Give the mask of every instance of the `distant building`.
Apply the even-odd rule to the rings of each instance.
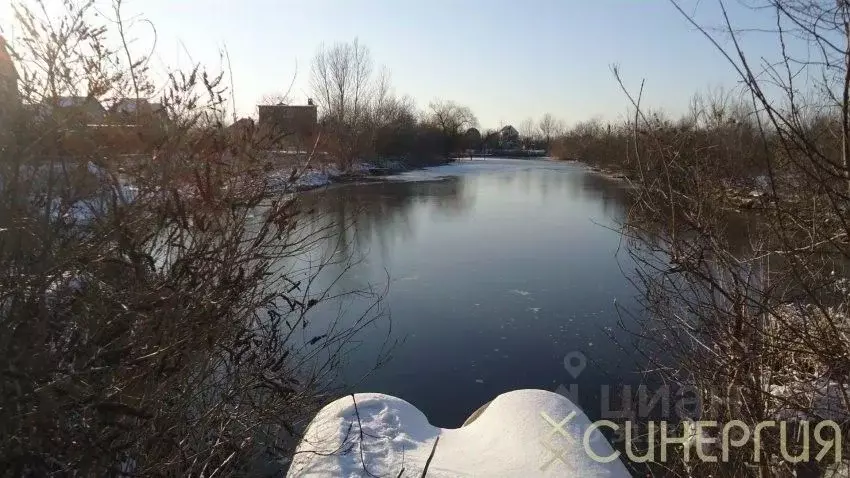
[[[103,124],[106,120],[107,114],[106,110],[98,100],[92,97],[76,96],[63,96],[56,99],[55,104],[51,105],[53,108],[51,112],[56,114],[57,120],[61,120],[67,127],[75,127],[96,124]]]
[[[499,132],[499,140],[500,148],[505,149],[513,149],[519,147],[520,142],[520,138],[519,133],[513,126],[509,125],[502,128]]]
[[[311,147],[315,141],[318,130],[318,117],[317,108],[311,99],[306,105],[289,105],[283,104],[258,106],[258,126],[264,131],[274,136],[279,146],[284,147],[293,147],[301,149]]]
[[[251,118],[240,118],[226,128],[232,141],[241,142],[245,141],[250,142],[253,138],[256,126],[254,120]]]
[[[109,119],[114,123],[126,125],[133,125],[141,123],[155,122],[162,123],[168,119],[167,112],[161,103],[152,103],[148,100],[143,98],[124,98],[119,100],[110,108],[109,115]]]

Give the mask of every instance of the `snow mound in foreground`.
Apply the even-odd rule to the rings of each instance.
[[[520,390],[498,395],[472,423],[457,429],[443,429],[430,425],[422,412],[405,400],[382,394],[354,394],[339,399],[321,409],[309,426],[295,454],[288,476],[336,477],[385,476],[420,477],[432,453],[426,477],[482,476],[497,477],[569,476],[594,477],[630,477],[619,458],[605,464],[594,460],[581,443],[590,422],[586,415],[568,399],[555,393],[539,390]],[[597,429],[590,434],[590,447],[597,456],[610,457],[614,451]],[[572,415],[566,423],[561,422]]]

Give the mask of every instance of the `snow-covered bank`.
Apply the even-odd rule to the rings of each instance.
[[[626,172],[619,168],[603,168],[578,160],[564,160],[570,162],[576,162],[582,165],[587,169],[592,172],[611,180],[624,182],[633,180],[634,178],[630,177]]]
[[[279,192],[290,192],[306,190],[328,185],[332,182],[332,177],[339,175],[338,170],[334,167],[326,168],[309,168],[295,172],[282,170],[270,173],[267,177],[272,191]]]
[[[422,412],[405,400],[382,394],[354,394],[339,399],[323,408],[310,424],[295,454],[288,476],[339,477],[369,476],[420,477],[426,468],[428,477],[484,476],[491,477],[532,477],[537,476],[628,477],[629,473],[619,459],[604,463],[591,457],[581,442],[591,423],[583,411],[564,396],[541,390],[518,390],[497,396],[474,421],[459,429],[443,429],[430,425]],[[599,457],[610,457],[614,451],[598,430],[592,430],[588,435],[590,449]]]
[[[381,178],[394,181],[424,181],[437,180],[469,174],[518,172],[536,169],[549,169],[558,170],[576,167],[573,162],[558,161],[547,158],[515,159],[507,158],[491,158],[463,159],[440,165],[409,168],[402,161],[386,161],[379,164],[359,163],[345,172],[333,165],[322,167],[310,167],[298,172],[293,180],[291,171],[277,171],[269,175],[274,190],[291,192],[308,190],[340,182],[353,182]]]
[[[524,171],[535,169],[561,169],[573,167],[566,163],[544,158],[521,159],[501,158],[474,158],[472,159],[464,159],[443,165],[426,167],[401,173],[392,177],[393,180],[410,181],[421,181],[434,180],[470,174],[504,173]]]
[[[351,168],[344,170],[333,164],[318,167],[308,166],[294,173],[290,170],[281,170],[270,173],[268,177],[272,190],[282,192],[304,191],[329,185],[338,182],[358,180],[363,180],[388,174],[396,174],[410,170],[402,161],[385,161],[378,164],[366,162],[355,163]]]
[[[135,201],[140,190],[125,177],[112,175],[106,170],[90,161],[86,164],[87,172],[100,183],[98,191],[90,197],[76,200],[70,203],[66,202],[60,197],[54,197],[50,205],[50,214],[52,219],[65,221],[80,226],[87,225],[99,217],[103,217],[116,202],[120,204],[129,204]]]

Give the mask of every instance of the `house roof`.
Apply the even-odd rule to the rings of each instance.
[[[263,108],[284,109],[317,109],[317,105],[296,105],[279,104],[275,105],[258,105],[258,108]]]
[[[24,110],[30,114],[42,118],[46,117],[50,115],[52,111],[52,107],[49,105],[41,103],[24,103],[23,106]]]
[[[136,112],[139,108],[144,106],[148,104],[148,101],[145,99],[123,98],[118,100],[112,108],[111,107],[112,111],[121,112],[132,113]]]
[[[57,98],[57,106],[61,108],[65,108],[80,107],[93,104],[98,106],[100,110],[105,110],[101,104],[95,98],[83,96],[61,96]]]
[[[142,98],[122,98],[116,102],[114,106],[110,109],[114,112],[127,113],[134,113],[141,109],[147,109],[153,112],[163,109],[162,103],[151,103],[148,99]]]
[[[233,123],[226,127],[230,130],[237,131],[245,131],[249,130],[253,128],[255,124],[254,120],[251,118],[240,118]]]

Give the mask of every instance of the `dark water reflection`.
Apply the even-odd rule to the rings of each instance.
[[[359,381],[388,332],[388,322],[366,332],[363,343],[344,366],[342,378],[350,382],[354,391],[382,392],[401,397],[423,410],[435,426],[458,427],[473,410],[502,392],[520,388],[556,389],[560,384],[578,384],[582,404],[591,416],[599,415],[601,387],[637,383],[635,354],[618,346],[615,340],[630,341],[618,326],[618,307],[633,308],[636,292],[624,273],[634,269],[616,230],[627,210],[627,194],[623,186],[573,164],[522,160],[486,160],[410,173],[394,180],[372,184],[339,186],[307,195],[304,201],[321,212],[351,226],[337,231],[363,259],[338,286],[348,288],[390,282],[385,304],[391,315],[391,336],[403,340],[388,363]],[[573,378],[563,366],[564,355],[577,350],[588,357],[587,367]]]

